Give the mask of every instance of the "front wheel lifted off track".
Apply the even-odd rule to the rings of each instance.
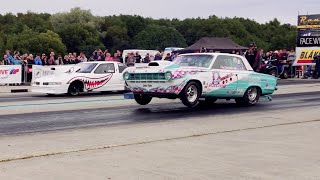
[[[261,93],[260,94],[260,89],[256,87],[249,87],[242,98],[239,98],[235,99],[235,100],[238,105],[245,106],[253,106],[257,104],[259,100]]]
[[[150,103],[152,99],[152,97],[147,95],[139,94],[134,94],[134,98],[137,103],[141,105],[146,105]]]
[[[181,92],[180,94],[180,98],[183,104],[188,107],[195,107],[198,103],[198,101],[201,95],[201,90],[198,83],[192,81],[188,83]]]

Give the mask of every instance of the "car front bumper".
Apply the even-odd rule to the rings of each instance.
[[[59,85],[60,86],[55,85],[41,86],[33,85],[31,89],[31,92],[37,93],[52,94],[66,94],[68,92],[68,88],[67,86]]]

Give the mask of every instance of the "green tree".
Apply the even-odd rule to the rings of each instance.
[[[23,53],[31,53],[36,54],[45,53],[49,54],[52,50],[53,51],[57,53],[64,53],[66,52],[66,48],[64,44],[63,44],[59,35],[51,31],[48,31],[44,33],[40,33],[33,31],[29,28],[25,27],[23,31],[17,35],[8,37],[8,41],[6,45],[9,49],[14,50],[18,50]]]
[[[137,48],[146,49],[153,49],[162,50],[166,47],[172,47],[170,46],[179,47],[184,47],[187,45],[183,36],[175,29],[170,27],[155,25],[151,25],[146,28],[146,29],[142,31],[134,37],[134,41],[135,45]]]
[[[73,8],[70,12],[66,13],[58,13],[51,16],[50,21],[52,24],[54,31],[59,34],[63,42],[66,46],[69,52],[83,52],[88,55],[92,53],[96,48],[105,48],[101,40],[100,32],[98,31],[100,23],[99,22],[101,19],[97,17],[93,16],[89,10],[83,10],[79,8]]]
[[[118,26],[117,25],[109,27],[107,31],[103,32],[103,42],[106,48],[110,50],[111,51],[115,51],[119,49],[125,49],[130,47],[129,44],[129,37],[127,34],[127,29],[124,27]]]

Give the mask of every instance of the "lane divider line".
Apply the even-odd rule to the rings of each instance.
[[[74,104],[92,103],[101,102],[107,102],[124,101],[130,101],[130,99],[109,99],[105,100],[91,100],[73,101],[58,102],[46,103],[39,103],[23,104],[5,105],[0,105],[0,108],[10,108],[23,107],[40,106],[44,106],[57,105]]]

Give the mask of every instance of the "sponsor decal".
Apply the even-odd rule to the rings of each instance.
[[[221,77],[219,72],[212,72],[212,81],[209,85],[209,87],[216,87],[225,88],[227,84],[234,81],[233,74],[231,73],[226,75],[222,77]]]
[[[320,14],[316,14],[314,15],[302,15],[298,16],[298,27],[296,28],[300,29],[315,28],[320,28]]]
[[[294,64],[295,65],[311,65],[316,62],[314,62],[314,57],[318,55],[320,55],[320,47],[308,47],[304,48],[298,47],[296,51],[297,55],[297,58]]]
[[[1,69],[0,72],[0,78],[3,79],[7,78],[11,75],[14,75],[18,73],[19,71],[19,69]]]

